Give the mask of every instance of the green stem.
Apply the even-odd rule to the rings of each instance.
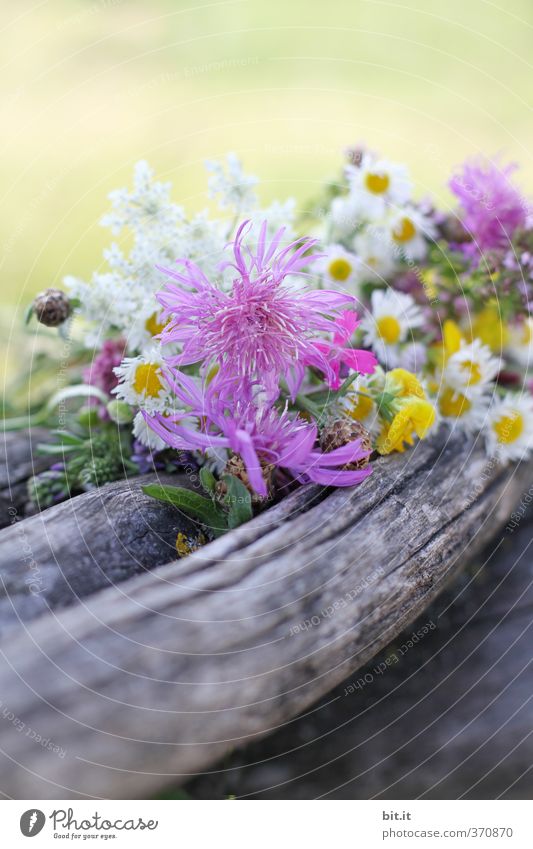
[[[21,416],[0,420],[0,430],[6,432],[10,432],[27,429],[43,424],[47,421],[50,411],[45,407],[38,412],[32,415]]]
[[[318,420],[322,417],[322,410],[313,402],[306,396],[301,395],[297,395],[295,399],[294,403],[297,408],[301,410],[309,413]]]

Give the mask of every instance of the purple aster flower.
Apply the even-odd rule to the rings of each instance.
[[[304,238],[280,248],[284,227],[267,243],[267,223],[263,222],[255,251],[244,245],[244,238],[250,227],[249,221],[239,227],[235,240],[231,245],[234,257],[220,266],[221,271],[230,268],[234,270],[233,284],[228,292],[223,291],[207,279],[199,267],[191,261],[180,260],[183,270],[160,269],[174,280],[157,296],[164,309],[163,318],[170,321],[161,334],[162,343],[181,343],[181,353],[169,359],[169,363],[180,367],[194,363],[217,363],[225,374],[236,378],[259,379],[271,397],[277,397],[279,378],[285,378],[293,395],[298,391],[303,372],[298,366],[315,353],[314,343],[320,334],[336,331],[335,322],[341,308],[355,303],[355,297],[337,291],[298,289],[287,278],[297,275],[307,276],[303,270],[321,255],[309,253],[316,246],[316,240]],[[326,378],[334,381],[335,374],[325,360]]]
[[[479,250],[504,249],[517,230],[525,226],[527,218],[527,203],[509,179],[516,168],[514,164],[498,167],[497,163],[489,160],[472,160],[464,163],[461,172],[453,177],[449,184],[452,191],[460,201],[463,210],[462,221],[465,228],[476,241]]]
[[[341,468],[368,456],[359,439],[325,454],[314,448],[317,438],[317,426],[286,410],[280,411],[267,403],[262,403],[254,393],[255,387],[249,381],[239,385],[233,380],[217,377],[207,385],[201,385],[192,378],[177,371],[166,376],[177,398],[190,409],[188,413],[168,416],[157,413],[152,416],[144,413],[147,422],[165,442],[176,449],[199,450],[226,448],[242,457],[251,485],[260,496],[267,496],[267,490],[262,471],[262,464],[269,464],[286,469],[300,482],[313,481],[324,485],[349,486],[360,483],[371,471],[369,467],[357,471]]]

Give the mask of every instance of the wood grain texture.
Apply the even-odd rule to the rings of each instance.
[[[6,694],[4,708],[21,722],[66,752],[63,758],[10,727],[15,720],[3,720],[0,787],[11,796],[22,798],[141,797],[207,768],[227,752],[273,730],[302,711],[371,658],[421,613],[463,564],[505,523],[531,476],[531,464],[504,469],[488,463],[481,450],[455,438],[446,442],[444,433],[438,441],[421,444],[408,453],[378,460],[372,477],[359,489],[329,492],[306,487],[245,526],[186,558],[102,591],[71,608],[43,616],[0,643],[0,692]]]
[[[40,428],[35,428],[30,431],[9,432],[0,434],[0,528],[6,527],[18,518],[24,517],[27,498],[27,482],[30,477],[49,468],[55,459],[48,456],[39,455],[36,449],[39,442],[44,441],[47,435],[47,431]]]
[[[193,543],[199,536],[200,528],[173,506],[159,503],[142,493],[142,485],[155,482],[191,487],[186,475],[164,475],[158,474],[118,481],[75,497],[0,531],[0,634],[4,634],[17,624],[26,623],[49,610],[64,607],[103,588],[116,585],[132,576],[168,562],[176,557],[176,538],[179,531]]]
[[[231,796],[262,799],[458,799],[531,799],[533,795],[533,620],[533,519],[525,519],[498,535],[419,618],[379,654],[303,714],[272,735],[237,752],[185,787],[193,799],[222,799]]]

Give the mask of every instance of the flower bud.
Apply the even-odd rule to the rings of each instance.
[[[321,449],[324,453],[328,453],[358,439],[361,439],[361,448],[370,455],[373,448],[370,434],[361,422],[348,418],[340,418],[327,423],[323,429],[320,436],[320,445]],[[353,471],[364,468],[369,462],[369,456],[362,458],[354,463],[350,463],[342,468]]]
[[[33,311],[38,321],[48,327],[56,327],[64,323],[72,313],[72,306],[66,293],[61,290],[52,288],[48,288],[36,296],[33,302]]]
[[[130,406],[126,402],[115,399],[108,402],[106,409],[112,421],[119,425],[124,425],[130,423],[133,419],[133,413]]]
[[[264,501],[264,497],[257,494],[250,483],[244,462],[240,456],[236,454],[232,454],[228,460],[222,475],[232,475],[240,480],[246,488],[251,494],[252,503],[257,504]],[[274,466],[265,462],[261,462],[262,474],[268,491],[271,491]],[[222,480],[216,484],[216,495],[219,500],[223,500],[227,493],[227,487],[224,481]]]

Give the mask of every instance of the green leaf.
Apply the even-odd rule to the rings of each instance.
[[[51,431],[52,435],[59,437],[62,443],[72,445],[83,446],[84,442],[83,438],[69,432],[58,429]]]
[[[217,481],[211,471],[204,465],[200,470],[199,475],[202,486],[206,492],[213,493],[215,489]]]
[[[143,492],[152,497],[175,506],[182,510],[194,519],[201,522],[211,529],[215,536],[219,536],[226,532],[228,528],[226,516],[222,510],[214,504],[212,500],[204,497],[193,491],[179,487],[166,486],[155,484],[151,484],[142,487]]]
[[[25,325],[28,325],[32,317],[34,309],[33,306],[33,301],[27,308],[25,313],[24,322]]]
[[[225,497],[225,502],[229,508],[227,520],[228,527],[232,529],[250,520],[253,516],[253,512],[251,500],[251,493],[237,477],[230,475],[225,475],[224,480],[227,487],[227,493]]]
[[[79,445],[63,444],[59,443],[55,444],[39,443],[36,447],[37,453],[42,454],[59,454],[61,455],[69,453],[76,453],[79,449]]]
[[[341,397],[345,394],[352,384],[358,375],[358,372],[352,372],[343,382],[337,391],[337,397]]]

